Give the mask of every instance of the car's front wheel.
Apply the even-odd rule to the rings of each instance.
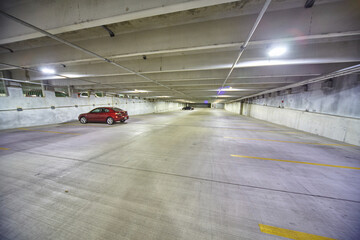
[[[114,123],[114,119],[110,117],[108,117],[106,121],[108,125],[112,125]]]
[[[87,119],[85,117],[81,117],[80,120],[80,121],[82,124],[86,124],[87,123]]]

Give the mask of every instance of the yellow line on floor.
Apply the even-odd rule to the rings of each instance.
[[[264,160],[277,161],[282,162],[295,163],[304,164],[320,166],[333,167],[340,168],[344,168],[351,169],[360,170],[360,168],[354,167],[343,166],[335,165],[326,164],[316,163],[306,162],[290,160],[286,160],[276,159],[268,158],[256,157],[250,156],[234,155],[230,155],[233,157],[245,158],[256,159]]]
[[[318,145],[336,146],[354,146],[356,145],[346,144],[335,144],[317,143],[302,142],[290,141],[276,140],[262,139],[256,139],[248,138],[230,137],[225,137],[223,138],[234,139],[252,140],[259,141],[268,141],[275,142],[292,143],[301,144]]]
[[[37,130],[22,128],[18,128],[19,130],[32,131],[40,132],[51,133],[62,134],[77,135],[81,135],[78,133],[71,133],[61,132],[51,131]]]
[[[9,148],[6,148],[0,147],[0,150],[9,150]]]
[[[274,235],[283,237],[296,240],[334,240],[336,239],[320,236],[316,235],[302,232],[292,230],[281,228],[271,226],[267,225],[259,224],[260,231],[264,233]]]

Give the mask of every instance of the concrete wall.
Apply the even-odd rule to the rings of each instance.
[[[360,146],[360,119],[329,115],[308,112],[296,110],[263,106],[252,104],[244,104],[244,115],[282,125],[292,128],[304,131],[340,141]]]
[[[235,102],[230,104],[225,104],[225,110],[239,114],[251,117],[271,122],[315,134],[336,140],[360,146],[360,75],[354,74],[333,79],[332,83],[326,82],[311,84],[306,88],[302,87],[273,94],[259,97],[255,99],[250,99],[248,103]]]
[[[76,120],[80,113],[88,112],[95,107],[108,106],[118,107],[127,111],[130,116],[133,115],[164,112],[178,110],[182,108],[183,104],[171,102],[151,102],[140,99],[129,99],[110,97],[97,98],[93,95],[88,98],[60,97],[55,97],[55,93],[51,91],[46,91],[45,93],[46,97],[23,97],[22,88],[8,87],[9,97],[0,97],[0,129],[6,129],[41,125],[58,123]],[[17,111],[16,108],[22,108],[24,111]],[[51,105],[55,107],[55,109],[51,109]]]
[[[189,103],[188,105],[195,108],[209,108],[211,107],[211,103]]]
[[[213,108],[220,109],[224,109],[225,104],[223,103],[214,103],[210,106]]]
[[[252,100],[252,103],[260,105],[293,109],[311,112],[322,113],[341,116],[360,118],[360,74],[353,74],[332,79],[332,84],[328,82],[320,82],[308,85],[307,92],[303,86],[291,90],[291,94],[289,91],[282,91],[279,93],[274,93],[269,96]]]
[[[225,103],[224,109],[227,111],[232,112],[238,114],[240,114],[240,110],[241,104],[240,102],[232,102],[234,103],[226,104]]]

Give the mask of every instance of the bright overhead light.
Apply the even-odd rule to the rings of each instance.
[[[146,93],[150,91],[144,90],[140,90],[136,89],[135,88],[134,93]]]
[[[283,55],[286,51],[287,49],[284,47],[275,47],[271,49],[268,53],[268,54],[270,57],[274,57]]]
[[[54,74],[55,72],[55,70],[50,68],[44,67],[40,69],[41,71],[42,72],[46,74]]]

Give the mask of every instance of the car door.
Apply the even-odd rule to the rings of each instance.
[[[88,121],[91,122],[98,122],[100,118],[100,114],[102,113],[102,108],[98,108],[94,109],[87,114]]]
[[[109,116],[109,111],[110,113],[109,109],[105,108],[102,108],[102,111],[99,115],[99,121],[104,122],[106,122],[107,117]]]

